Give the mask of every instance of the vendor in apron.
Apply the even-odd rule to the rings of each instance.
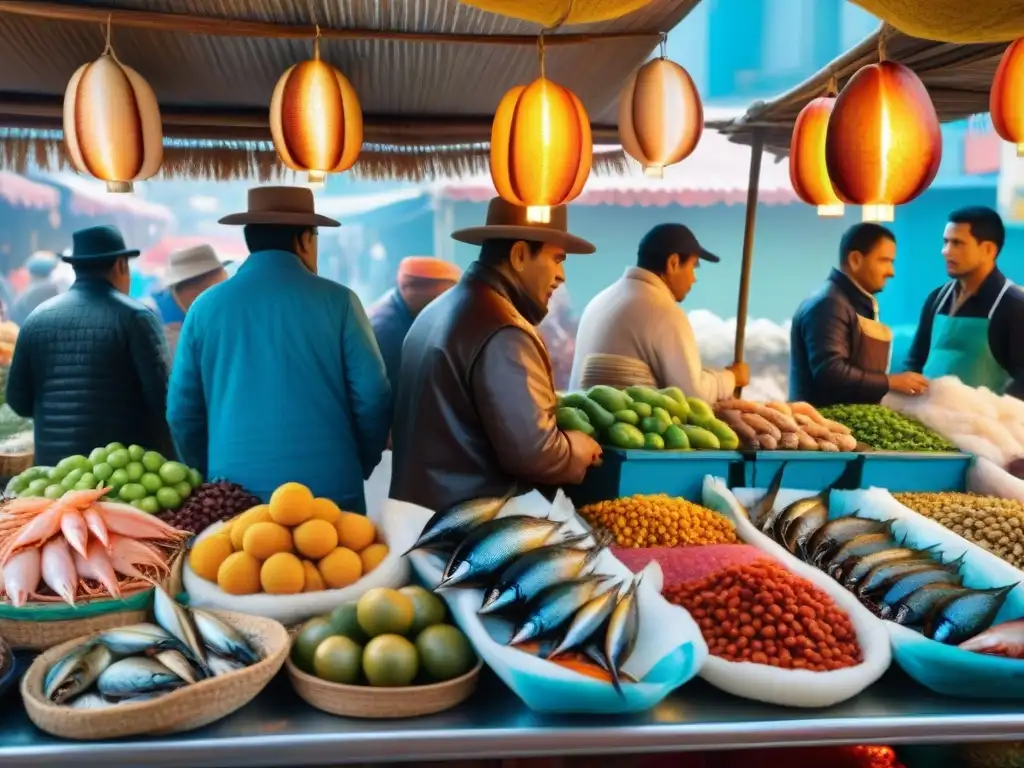
[[[953,279],[932,293],[925,304],[914,345],[908,360],[908,368],[922,371],[927,378],[954,376],[971,387],[985,387],[999,394],[1009,392],[1019,397],[1024,379],[1024,293],[995,266],[1004,242],[1005,232],[999,213],[987,208],[967,208],[953,213],[945,229],[943,253],[948,273]]]

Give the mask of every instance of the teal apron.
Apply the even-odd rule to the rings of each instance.
[[[957,307],[951,307],[951,315],[939,315],[939,310],[953,294],[957,281],[952,282],[939,294],[932,326],[930,351],[922,373],[928,380],[947,376],[956,376],[965,384],[974,387],[985,387],[998,394],[1004,393],[1012,378],[1000,365],[991,353],[988,336],[991,319],[1007,291],[1014,285],[1008,279],[987,317],[981,318],[956,317],[953,313]]]

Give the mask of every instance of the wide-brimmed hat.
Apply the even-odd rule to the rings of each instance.
[[[452,238],[458,241],[475,245],[479,245],[488,240],[518,240],[548,243],[563,248],[566,253],[579,254],[587,254],[594,253],[596,249],[593,244],[568,232],[567,221],[567,208],[563,205],[550,207],[550,220],[546,223],[527,222],[527,209],[510,203],[499,197],[495,197],[489,203],[485,225],[458,230],[452,234]]]
[[[123,236],[117,227],[106,225],[98,225],[73,232],[72,238],[73,242],[70,254],[62,256],[62,260],[72,264],[90,261],[98,261],[111,260],[122,257],[133,258],[140,254],[139,250],[127,248]]]
[[[203,275],[219,270],[225,266],[212,247],[206,244],[202,244],[173,251],[168,257],[166,270],[163,279],[163,284],[167,287],[171,287]]]
[[[220,219],[219,223],[226,225],[241,225],[256,224],[319,227],[336,227],[341,225],[334,219],[315,213],[313,192],[309,189],[304,187],[274,186],[266,186],[248,189],[248,211],[231,214]]]

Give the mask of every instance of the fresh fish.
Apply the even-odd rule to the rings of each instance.
[[[855,512],[850,515],[840,517],[828,521],[811,536],[807,543],[808,562],[820,567],[823,561],[838,549],[842,545],[860,535],[878,533],[891,534],[892,521],[881,521],[860,517]]]
[[[894,616],[902,602],[918,589],[926,585],[961,585],[961,577],[958,572],[947,570],[943,568],[933,568],[926,570],[914,572],[904,575],[890,585],[877,602],[881,619],[888,619]]]
[[[105,645],[114,653],[121,656],[129,656],[171,649],[177,649],[181,647],[181,642],[160,627],[150,623],[142,623],[106,631],[98,637],[97,641]]]
[[[563,526],[563,522],[523,515],[513,515],[494,519],[478,526],[458,545],[448,561],[441,580],[436,589],[460,585],[467,586],[476,585],[483,579],[499,572],[520,556],[549,542]]]
[[[58,677],[54,677],[44,691],[47,698],[57,704],[65,703],[87,690],[114,663],[114,655],[105,645],[97,644],[91,646],[87,652]]]
[[[558,643],[546,656],[550,659],[559,654],[580,646],[590,640],[606,621],[616,606],[617,594],[620,587],[616,585],[591,598],[574,616],[564,634]]]
[[[548,587],[577,578],[594,565],[594,561],[604,548],[599,547],[579,548],[566,543],[541,547],[523,555],[505,569],[497,579],[494,585],[486,591],[483,603],[478,613],[488,614],[522,605],[532,600]],[[584,538],[590,538],[588,533]]]
[[[568,581],[547,588],[534,599],[528,609],[528,613],[509,641],[509,645],[516,645],[532,639],[544,636],[562,627],[593,595],[596,589],[608,579],[604,575]]]
[[[467,501],[445,510],[437,512],[428,520],[416,542],[405,554],[418,550],[441,552],[450,551],[476,527],[495,518],[512,497],[512,492],[501,498],[484,498]]]
[[[241,633],[211,613],[198,609],[192,609],[191,613],[201,639],[206,648],[222,656],[234,659],[247,666],[260,662],[260,657]]]
[[[43,692],[46,699],[51,699],[60,684],[65,681],[76,666],[93,647],[93,643],[84,643],[71,651],[49,668],[44,676],[43,685]]]
[[[841,570],[839,580],[846,588],[853,589],[867,574],[871,569],[884,563],[906,560],[920,560],[928,557],[926,550],[919,550],[902,547],[886,548],[858,558],[848,558],[844,563]]]
[[[781,542],[791,554],[799,555],[802,559],[807,560],[806,545],[811,536],[819,530],[828,520],[828,509],[823,505],[816,505],[790,520],[781,533]]]
[[[968,592],[967,588],[958,585],[940,584],[930,584],[920,587],[888,610],[889,615],[883,617],[903,626],[916,627],[922,626],[926,618],[935,606],[946,598]]]
[[[245,668],[245,664],[235,660],[225,658],[216,654],[210,654],[208,657],[208,663],[212,676],[216,677],[236,671]]]
[[[770,514],[774,506],[779,491],[781,487],[784,473],[787,463],[783,462],[775,474],[766,492],[747,512],[749,518],[756,527],[761,528],[760,524],[766,515]]]
[[[620,669],[629,659],[635,649],[639,628],[639,608],[636,592],[642,576],[634,579],[625,593],[619,596],[614,609],[610,615],[604,641],[604,653],[609,665],[608,671],[612,678],[613,685],[619,694],[623,695],[619,673]]]
[[[193,618],[189,610],[178,604],[163,588],[156,586],[154,592],[153,612],[156,622],[167,632],[179,640],[204,673],[208,672],[205,651]]]
[[[782,536],[790,522],[817,507],[823,507],[826,514],[825,518],[827,521],[828,511],[828,500],[831,489],[831,485],[815,495],[796,500],[776,514],[772,513],[766,520],[763,531],[776,541],[781,541]]]
[[[153,658],[187,683],[192,684],[198,682],[192,665],[186,657],[179,650],[165,650],[155,653]]]
[[[99,693],[108,698],[118,700],[154,692],[171,690],[186,685],[185,681],[158,661],[143,657],[132,657],[115,662],[106,668],[98,677],[97,686]]]
[[[838,580],[840,572],[849,560],[866,556],[882,550],[893,548],[894,543],[887,533],[871,533],[858,535],[838,546],[833,554],[821,558],[820,567]]]
[[[580,650],[585,656],[607,673],[611,674],[610,666],[602,648],[603,642],[592,638]],[[623,670],[620,669],[618,673],[620,681],[624,681],[632,683],[639,682],[636,678]]]
[[[971,590],[963,594],[950,596],[935,605],[924,621],[923,636],[947,644],[959,644],[979,634],[989,628],[1010,593],[1018,584],[1012,584],[1003,587],[983,590]]]
[[[941,569],[941,565],[931,558],[914,559],[890,561],[873,567],[855,586],[854,591],[860,598],[868,598],[880,590],[885,590],[893,583],[903,576],[925,571]]]
[[[969,651],[1018,659],[1024,658],[1024,618],[996,625],[960,644],[960,648]]]
[[[110,702],[106,701],[103,697],[95,693],[87,693],[76,698],[67,705],[72,709],[77,709],[81,710],[90,709],[102,709],[111,706]]]

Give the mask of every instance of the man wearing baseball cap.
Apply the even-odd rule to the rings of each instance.
[[[685,311],[679,306],[697,280],[696,271],[701,261],[718,263],[720,259],[702,247],[691,230],[684,225],[667,223],[654,226],[639,243],[637,266],[627,268],[622,278],[596,296],[585,309],[579,325],[570,388],[586,387],[612,381],[602,381],[596,365],[588,368],[588,360],[600,359],[606,367],[608,359],[618,359],[634,367],[637,360],[649,368],[651,382],[659,387],[676,386],[689,395],[713,402],[731,395],[735,387],[749,384],[749,371],[745,363],[737,363],[725,370],[703,369],[697,342]]]
[[[173,359],[181,329],[187,312],[195,300],[210,287],[226,280],[228,276],[223,264],[211,246],[204,244],[176,250],[169,255],[163,282],[165,287],[152,296],[152,306],[161,322]]]

